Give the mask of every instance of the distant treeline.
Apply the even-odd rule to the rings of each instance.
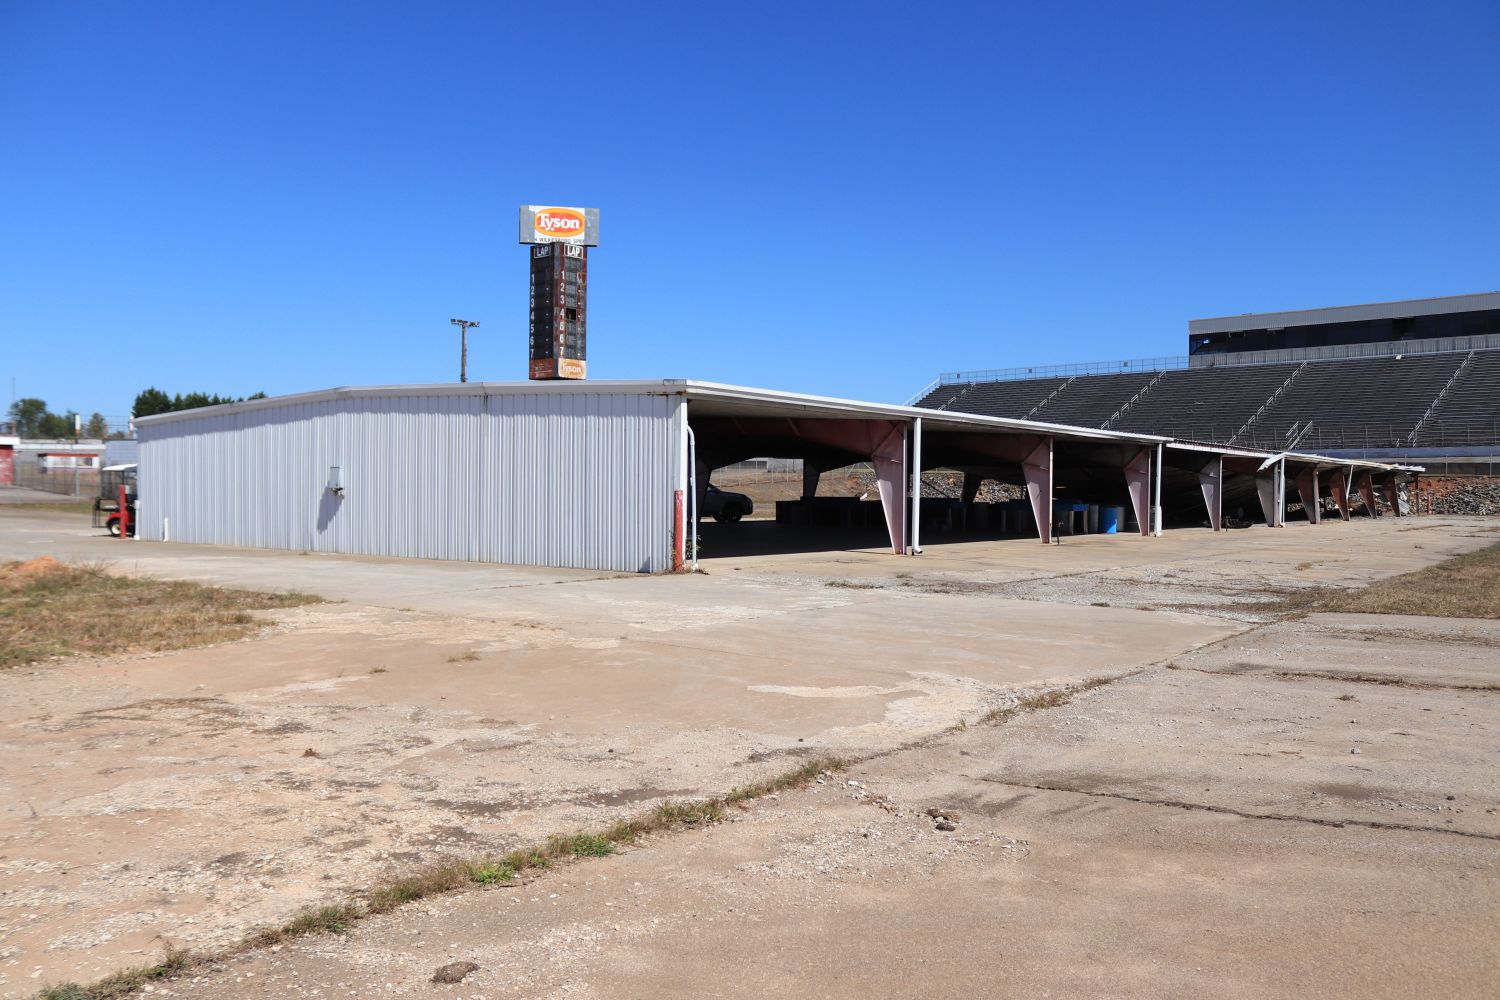
[[[223,396],[198,392],[169,396],[165,392],[154,387],[150,387],[137,395],[132,410],[132,416],[136,418],[162,413],[173,412],[215,405],[242,402],[248,399],[258,399],[267,397],[264,392],[258,392],[246,397]]]
[[[74,437],[78,432],[78,414],[71,410],[61,414],[52,413],[45,401],[37,398],[21,398],[11,404],[8,414],[16,435],[22,438],[37,439],[61,439]],[[110,434],[106,418],[101,414],[96,412],[82,422],[82,436],[99,439],[124,436],[118,432]]]

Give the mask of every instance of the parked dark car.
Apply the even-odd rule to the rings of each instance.
[[[706,491],[699,517],[711,516],[717,521],[723,523],[733,523],[754,512],[753,502],[747,495],[724,491],[710,484],[706,487]]]

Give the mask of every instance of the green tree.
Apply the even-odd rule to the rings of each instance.
[[[161,390],[152,387],[138,394],[131,414],[137,418],[158,413],[172,412],[208,406],[246,401],[244,397],[223,396],[198,392],[169,396]],[[247,398],[251,399],[265,398],[265,392],[257,392]]]
[[[44,400],[33,398],[22,398],[13,402],[9,410],[9,416],[15,424],[17,436],[24,438],[35,438],[43,436],[43,423],[50,415]]]
[[[39,422],[37,436],[44,438],[69,438],[75,436],[75,421],[76,413],[70,410],[63,414],[46,413]]]
[[[85,423],[84,432],[84,437],[94,439],[104,439],[109,432],[108,424],[104,416],[98,412],[94,412]]]
[[[152,386],[143,391],[136,397],[132,410],[132,416],[137,418],[171,411],[173,407],[173,401],[166,393]]]

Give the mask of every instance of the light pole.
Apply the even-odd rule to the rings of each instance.
[[[478,328],[481,324],[477,321],[471,321],[455,318],[451,318],[450,323],[461,328],[461,351],[460,382],[464,384],[467,380],[466,375],[467,349],[466,342],[468,328]]]

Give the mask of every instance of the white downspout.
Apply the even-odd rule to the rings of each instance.
[[[689,424],[687,428],[688,448],[689,518],[690,572],[698,571],[698,511],[696,481],[696,435]]]
[[[1272,519],[1273,517],[1273,527],[1284,527],[1285,491],[1285,457],[1276,462],[1273,472],[1273,483],[1274,497]]]
[[[1164,443],[1159,442],[1157,447],[1154,483],[1154,497],[1152,509],[1153,530],[1152,535],[1158,537],[1162,535],[1162,519],[1161,496],[1163,471],[1162,467],[1164,452]]]
[[[922,418],[913,418],[913,469],[911,478],[913,498],[912,503],[912,554],[920,554],[922,550],[920,543],[920,511],[922,482],[921,463],[922,447]]]

